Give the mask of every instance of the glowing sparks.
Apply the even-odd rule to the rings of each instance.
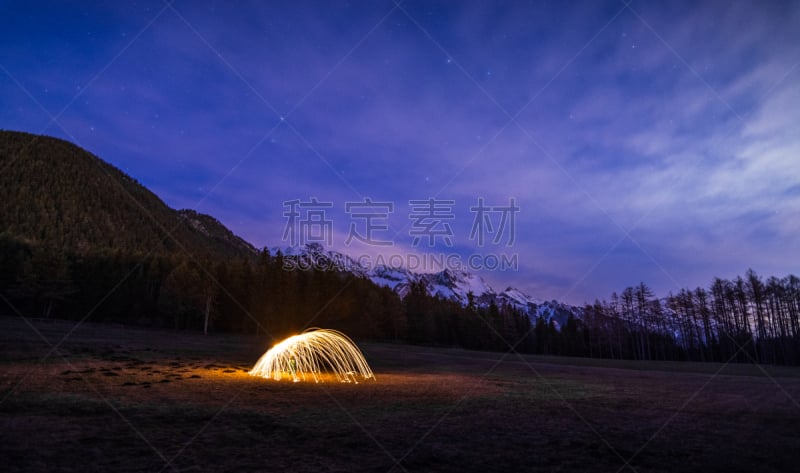
[[[277,380],[287,378],[295,382],[311,380],[322,382],[324,373],[332,373],[339,382],[356,382],[360,380],[375,379],[374,375],[361,352],[351,339],[342,333],[335,330],[323,329],[311,329],[299,335],[292,336],[282,341],[266,352],[257,362],[249,374]]]

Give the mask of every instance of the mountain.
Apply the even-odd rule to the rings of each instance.
[[[430,295],[456,301],[464,305],[469,304],[469,296],[471,292],[475,305],[487,306],[493,302],[498,305],[509,305],[528,315],[533,322],[540,317],[547,322],[554,321],[557,327],[562,326],[570,315],[578,318],[582,316],[583,309],[553,300],[545,301],[530,296],[518,289],[511,287],[499,292],[494,290],[480,275],[466,271],[458,271],[447,269],[432,273],[415,273],[402,268],[392,268],[380,266],[367,271],[368,276],[374,283],[391,288],[402,297],[406,296],[411,282],[422,282]]]
[[[284,269],[298,269],[302,270],[313,269],[328,271],[335,271],[351,273],[357,276],[367,278],[370,274],[361,264],[347,255],[336,251],[326,250],[320,243],[311,243],[304,245],[287,247],[281,250],[284,256]]]
[[[153,193],[117,168],[75,145],[61,139],[19,132],[0,131],[0,236],[29,245],[76,253],[119,251],[126,253],[172,255],[181,253],[184,249],[192,254],[223,258],[254,256],[256,250],[212,217],[189,210],[175,211]]]
[[[220,246],[235,250],[244,255],[251,255],[256,253],[257,249],[251,244],[235,234],[215,218],[209,215],[200,213],[190,209],[182,209],[177,211],[179,216],[190,226],[215,242]]]
[[[546,301],[529,296],[519,289],[508,287],[504,291],[497,292],[479,275],[466,271],[457,271],[449,269],[431,273],[417,273],[402,267],[393,267],[378,265],[367,268],[346,254],[331,250],[326,250],[321,244],[314,243],[303,246],[291,247],[282,250],[289,260],[289,267],[306,268],[312,267],[351,273],[369,279],[377,285],[388,287],[404,298],[408,293],[412,283],[422,283],[430,295],[452,300],[464,305],[469,304],[469,296],[471,292],[475,305],[487,306],[493,302],[498,305],[509,305],[528,315],[533,322],[540,318],[548,322],[553,321],[557,327],[561,327],[570,316],[580,318],[583,314],[582,308],[573,306],[554,300]]]

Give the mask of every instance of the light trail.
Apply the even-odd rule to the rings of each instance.
[[[323,374],[332,373],[338,381],[357,383],[361,380],[375,379],[375,376],[361,352],[352,340],[344,334],[335,330],[325,329],[309,329],[301,334],[292,336],[278,343],[259,359],[249,374],[275,380],[290,379],[295,382],[312,380],[317,383],[323,381]]]

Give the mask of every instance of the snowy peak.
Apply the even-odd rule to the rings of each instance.
[[[372,280],[375,284],[388,287],[397,292],[399,288],[407,287],[411,282],[415,282],[419,280],[419,275],[412,273],[404,268],[389,267],[382,265],[379,265],[368,271],[367,277]]]
[[[357,261],[345,254],[336,251],[326,250],[320,243],[310,243],[303,245],[286,247],[282,252],[287,261],[288,268],[304,270],[315,269],[325,271],[333,271],[348,272],[361,277],[368,277],[368,271]]]
[[[520,290],[512,287],[507,287],[504,291],[498,294],[498,298],[512,305],[526,308],[532,304],[540,304],[542,300],[534,298],[526,294]]]
[[[351,257],[342,253],[326,249],[318,243],[312,243],[301,246],[287,247],[283,253],[296,269],[315,269],[345,272],[369,279],[377,285],[390,288],[402,298],[406,297],[413,283],[423,284],[429,295],[451,300],[466,306],[470,301],[469,294],[472,294],[474,303],[480,306],[487,306],[492,303],[510,306],[527,315],[534,322],[539,318],[548,323],[552,321],[558,327],[563,326],[569,316],[581,317],[583,312],[580,308],[554,301],[545,301],[531,296],[516,288],[508,287],[501,292],[496,292],[480,275],[466,271],[447,269],[432,273],[417,273],[402,267],[379,265],[372,267],[366,267]]]
[[[446,269],[437,273],[428,273],[420,275],[420,279],[425,282],[427,288],[430,294],[448,299],[455,300],[463,304],[468,303],[468,294],[472,294],[476,300],[485,295],[494,295],[495,291],[491,287],[481,276],[464,271],[455,271]]]

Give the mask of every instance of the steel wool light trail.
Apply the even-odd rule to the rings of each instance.
[[[335,330],[323,329],[309,329],[301,334],[292,336],[280,342],[267,351],[257,362],[249,374],[275,380],[290,379],[295,382],[312,380],[316,382],[323,382],[323,373],[332,373],[338,381],[358,383],[359,380],[375,379],[374,374],[360,351],[353,341],[344,334]]]

